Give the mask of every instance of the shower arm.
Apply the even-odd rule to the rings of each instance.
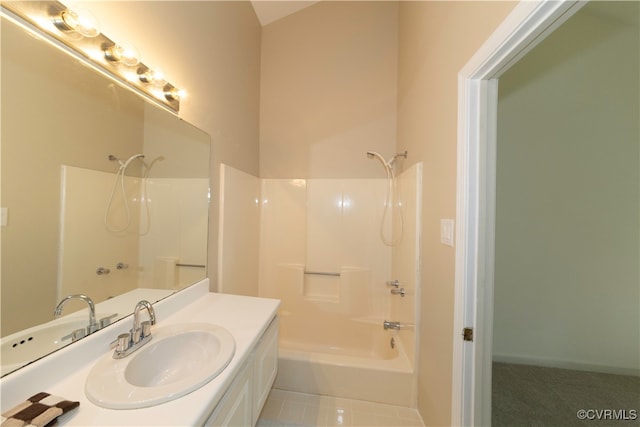
[[[404,152],[395,154],[387,163],[391,166],[395,162],[398,157],[402,157],[405,159],[407,159],[408,155],[408,151],[406,149]]]

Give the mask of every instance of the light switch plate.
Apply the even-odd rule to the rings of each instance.
[[[8,220],[8,208],[4,207],[3,207],[1,208],[0,209],[0,226],[5,227],[3,226],[7,226]]]
[[[454,219],[441,219],[440,235],[440,239],[441,243],[453,247],[454,245]]]

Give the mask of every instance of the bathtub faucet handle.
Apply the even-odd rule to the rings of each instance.
[[[396,280],[386,282],[387,286],[391,286],[397,288],[398,288],[400,284],[399,280],[396,279]]]
[[[402,297],[404,297],[406,293],[404,288],[394,288],[390,290],[390,293],[393,295],[399,295]]]

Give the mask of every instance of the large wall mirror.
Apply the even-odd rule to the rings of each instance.
[[[85,294],[95,303],[96,321],[104,326],[131,313],[136,300],[147,299],[154,302],[206,277],[210,139],[208,135],[99,72],[3,16],[1,24],[1,206],[2,210],[1,245],[1,294],[2,376],[83,336],[73,333],[88,324],[88,303],[75,298],[64,305],[61,317],[54,318],[54,309],[66,295]]]

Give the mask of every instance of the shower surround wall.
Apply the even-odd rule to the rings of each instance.
[[[130,212],[128,232],[110,232],[105,225],[105,210],[109,202],[109,197],[117,177],[114,173],[105,172],[63,165],[61,176],[61,202],[60,227],[56,301],[60,301],[63,296],[74,294],[87,294],[96,303],[137,288],[137,276],[135,268],[118,270],[115,267],[118,262],[125,262],[132,266],[138,265],[139,249],[138,233],[140,220],[140,204],[134,201],[133,195],[140,194],[140,178],[136,177],[126,176],[124,181],[126,190],[129,197],[128,203]],[[106,218],[111,229],[122,230],[128,225],[121,193],[116,192],[110,206],[109,213]],[[111,269],[109,274],[97,275],[95,270],[99,267]],[[94,244],[88,244],[86,236],[91,236],[90,241]],[[67,307],[64,312],[71,312]]]
[[[388,183],[386,179],[260,179],[226,166],[222,170],[221,225],[219,279],[224,292],[244,292],[243,278],[252,276],[250,265],[243,269],[234,261],[243,250],[251,256],[250,246],[255,244],[255,233],[260,235],[259,296],[281,299],[280,368],[276,384],[277,388],[410,406],[414,406],[416,385],[414,376],[416,307],[419,275],[419,224],[421,168],[419,163],[398,176],[397,187],[403,205],[404,235],[398,246],[390,247],[383,244],[380,237],[380,227]],[[399,279],[407,296],[392,295],[386,281]],[[403,329],[399,331],[383,330],[383,320],[402,321]],[[254,227],[259,218],[259,230]]]
[[[281,332],[280,367],[276,387],[371,400],[398,399],[397,404],[412,405],[412,368],[405,350],[415,348],[413,328],[386,332],[381,325],[384,320],[401,320],[399,300],[405,305],[416,301],[415,282],[407,284],[407,297],[391,296],[385,282],[393,279],[392,250],[380,241],[380,226],[386,190],[386,174],[379,162],[367,158],[366,151],[377,151],[387,158],[396,152],[398,81],[398,2],[320,2],[263,27],[260,96],[260,176],[264,179],[260,242],[260,295],[280,295],[283,299]],[[239,285],[223,280],[227,277],[248,277],[248,272],[233,272],[224,263],[221,285],[225,292]],[[224,212],[232,216],[245,215],[249,208],[242,211],[228,207]],[[240,247],[225,228],[225,240],[235,248]],[[310,272],[340,273],[340,276],[304,274],[305,267]],[[245,241],[243,245],[249,255],[252,242]],[[399,345],[394,349],[389,346],[392,336]],[[238,231],[239,239],[246,239],[243,229]],[[245,270],[251,270],[251,258]],[[398,162],[398,172],[404,162]]]
[[[260,268],[260,295],[282,299],[282,315],[296,318],[301,315],[316,317],[328,312],[334,314],[340,321],[355,317],[368,321],[381,323],[389,305],[388,290],[384,282],[391,279],[390,249],[380,241],[379,230],[387,180],[379,179],[326,179],[292,180],[267,179],[262,181],[262,200]],[[328,330],[334,328],[327,324]]]

